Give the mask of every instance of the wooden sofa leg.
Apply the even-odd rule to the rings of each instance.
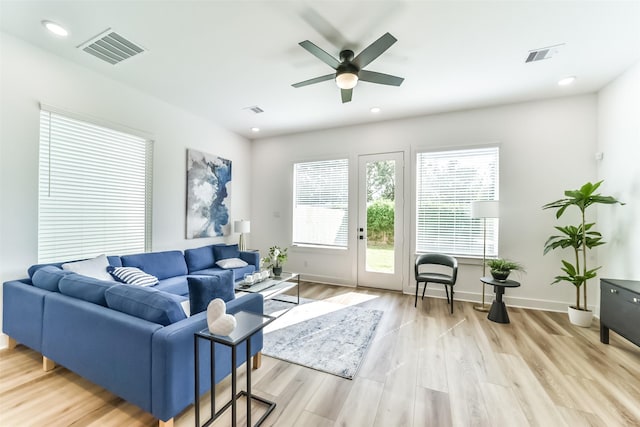
[[[158,426],[161,427],[174,427],[174,418],[172,418],[166,421],[159,420],[159,422]]]
[[[261,365],[262,359],[262,354],[260,351],[253,356],[253,369],[259,369]]]
[[[18,343],[17,342],[15,339],[9,336],[8,339],[8,349],[15,349]]]
[[[53,370],[56,366],[56,363],[52,360],[44,356],[43,357],[42,359],[43,363],[43,370],[46,372]]]

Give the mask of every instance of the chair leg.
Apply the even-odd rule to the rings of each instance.
[[[449,293],[448,290],[447,285],[444,285],[447,299],[447,303],[450,303]]]
[[[422,296],[422,300],[423,300],[425,295],[426,289],[428,282],[425,282],[424,285]]]
[[[418,291],[419,286],[419,282],[417,280],[416,283],[416,289],[415,300],[414,307],[417,307]]]
[[[450,313],[453,314],[454,300],[454,293],[453,286],[451,286],[451,304]]]

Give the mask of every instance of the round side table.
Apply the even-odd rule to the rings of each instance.
[[[492,321],[499,323],[510,323],[510,322],[506,306],[502,299],[506,287],[507,288],[513,288],[521,286],[519,282],[512,280],[499,281],[490,277],[483,277],[479,280],[486,284],[494,286],[496,298],[492,304],[487,318]]]

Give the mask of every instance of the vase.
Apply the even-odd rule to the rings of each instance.
[[[491,274],[494,279],[498,281],[502,282],[506,281],[510,273],[510,272],[499,271],[491,270]]]
[[[568,310],[569,319],[571,323],[577,326],[588,328],[592,324],[593,312],[588,310],[579,310],[569,305]]]
[[[281,275],[282,271],[282,267],[272,267],[273,276],[278,277]]]

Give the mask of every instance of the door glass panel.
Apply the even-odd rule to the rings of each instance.
[[[391,160],[367,162],[366,192],[367,196],[367,230],[366,271],[394,274],[394,262],[395,254],[394,250],[395,202],[395,161]]]

